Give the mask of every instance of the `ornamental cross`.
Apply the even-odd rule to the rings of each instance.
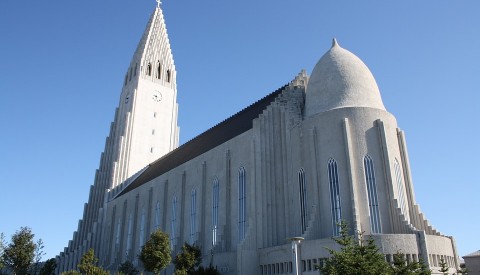
[[[161,0],[156,0],[157,4],[158,9],[159,8],[161,3]]]

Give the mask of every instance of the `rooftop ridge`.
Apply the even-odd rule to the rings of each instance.
[[[112,200],[129,192],[180,165],[239,135],[247,131],[253,127],[253,120],[259,116],[267,106],[268,106],[290,85],[287,84],[262,98],[226,119],[218,123],[204,132],[183,144],[181,146],[149,164],[145,170],[134,180],[127,186],[117,194],[112,196]]]

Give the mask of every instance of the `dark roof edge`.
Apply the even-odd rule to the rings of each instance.
[[[142,173],[119,193],[113,197],[117,198],[129,192],[163,174],[182,164],[243,133],[247,131],[253,127],[253,120],[259,116],[278,96],[288,85],[287,84],[240,111],[187,142],[179,147],[148,165],[144,172]]]

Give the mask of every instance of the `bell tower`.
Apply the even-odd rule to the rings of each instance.
[[[176,85],[176,72],[162,11],[158,4],[153,14],[140,41],[125,75],[118,108],[116,112],[114,125],[115,129],[114,133],[115,138],[114,151],[114,161],[112,169],[112,181],[109,189],[117,186],[150,163],[178,147],[179,137],[179,128],[177,124],[178,105],[176,101],[177,92]]]
[[[83,216],[78,223],[78,227],[68,245],[57,258],[59,272],[75,268],[80,260],[81,255],[90,248],[94,248],[101,260],[105,261],[105,256],[102,252],[103,219],[105,214],[104,207],[107,192],[113,189],[154,161],[178,147],[179,137],[179,129],[177,125],[178,106],[176,100],[177,93],[176,86],[176,73],[172,54],[162,11],[159,2],[149,21],[128,68],[123,83],[119,102],[115,112],[114,120],[111,124],[109,135],[106,139],[104,151],[101,155],[99,167],[95,174],[94,184],[90,186],[90,193],[88,201],[84,206]]]

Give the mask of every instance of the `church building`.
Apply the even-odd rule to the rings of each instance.
[[[394,253],[403,252],[408,262],[423,260],[436,273],[442,258],[448,265],[451,273],[457,270],[459,263],[454,238],[443,235],[432,226],[421,211],[415,199],[404,132],[398,127],[395,117],[385,109],[378,86],[370,70],[356,55],[345,49],[334,39],[330,50],[323,54],[309,76],[304,70],[286,85],[270,93],[231,117],[209,129],[185,144],[179,146],[178,108],[175,66],[161,8],[156,7],[127,70],[115,115],[84,211],[72,239],[57,257],[57,273],[76,268],[82,255],[91,248],[95,250],[100,265],[113,272],[125,261],[130,260],[139,270],[144,270],[137,256],[151,233],[159,228],[169,234],[173,255],[179,252],[184,242],[201,246],[204,265],[213,264],[223,274],[292,274],[296,266],[295,255],[302,274],[318,274],[314,267],[330,254],[324,247],[336,247],[331,238],[339,235],[339,222],[345,220],[350,226],[352,235],[361,232],[373,238],[388,262],[392,262]],[[295,236],[302,240],[294,254],[291,241]],[[174,273],[172,264],[166,274]]]

